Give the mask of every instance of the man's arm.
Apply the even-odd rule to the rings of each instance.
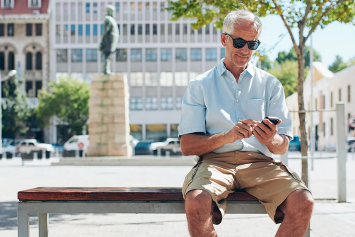
[[[180,142],[181,150],[183,155],[195,155],[199,156],[210,152],[228,143],[232,143],[237,140],[241,140],[241,139],[250,137],[252,134],[252,126],[248,125],[254,125],[255,121],[249,119],[247,120],[242,120],[235,125],[232,129],[225,133],[220,133],[212,135],[208,135],[188,134],[182,135]]]

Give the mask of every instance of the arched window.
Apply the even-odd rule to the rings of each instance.
[[[15,57],[13,52],[9,52],[8,57],[8,70],[14,70],[15,68]]]
[[[42,56],[41,52],[37,52],[35,58],[35,69],[38,70],[42,70]]]
[[[30,52],[29,51],[26,55],[26,70],[32,70],[32,53]]]
[[[0,52],[0,70],[5,70],[5,56],[4,52]]]

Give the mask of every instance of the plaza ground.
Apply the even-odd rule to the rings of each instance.
[[[49,162],[27,162],[22,167],[20,160],[14,160],[0,163],[0,237],[17,237],[17,191],[37,187],[53,186],[88,187],[117,187],[121,186],[144,187],[164,186],[169,187],[181,187],[185,175],[192,168],[187,166],[172,167],[144,166],[137,167],[129,166],[124,167],[92,166],[50,166]],[[187,225],[185,215],[179,214],[164,215],[148,214],[50,214],[49,223],[49,237],[66,236],[123,236],[127,237],[188,236]],[[322,159],[314,161],[314,169],[310,171],[310,189],[317,200],[311,224],[311,236],[350,236],[355,236],[355,156],[349,152],[347,162],[347,203],[338,203],[334,200],[337,196],[336,165],[336,159]],[[221,225],[215,226],[219,237],[240,236],[274,236],[278,227],[271,221],[267,215],[228,215],[228,210]],[[38,236],[37,223],[37,218],[33,215],[30,219],[31,236]],[[289,159],[289,166],[300,174],[301,168],[301,160]],[[335,153],[318,153],[317,156],[335,156]],[[290,157],[300,156],[298,153],[290,153]]]

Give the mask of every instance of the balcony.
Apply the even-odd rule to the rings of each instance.
[[[42,70],[26,70],[25,73],[24,78],[25,76],[26,80],[31,80],[42,79]]]
[[[28,104],[30,108],[37,108],[38,106],[38,98],[27,98]]]

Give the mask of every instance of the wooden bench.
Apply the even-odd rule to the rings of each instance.
[[[48,213],[142,213],[181,214],[185,213],[184,202],[180,188],[138,188],[134,187],[130,188],[114,188],[104,187],[86,188],[82,187],[78,188],[60,187],[41,187],[18,192],[18,237],[29,237],[29,213],[34,213],[38,214],[39,231],[39,237],[48,237]],[[228,202],[227,213],[234,214],[266,214],[265,209],[256,198],[243,191],[239,191],[231,194],[227,198]]]

